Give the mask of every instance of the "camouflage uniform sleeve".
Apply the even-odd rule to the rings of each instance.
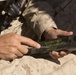
[[[39,38],[40,39],[42,34],[47,28],[52,27],[57,28],[57,27],[53,19],[54,14],[54,10],[52,8],[48,3],[43,1],[38,1],[40,2],[29,2],[29,3],[26,9],[23,13],[24,18],[25,17],[27,24],[31,26],[31,27],[37,35]]]

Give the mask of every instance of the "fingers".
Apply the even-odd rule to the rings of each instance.
[[[11,47],[10,53],[14,54],[18,57],[24,56],[23,55],[23,53],[17,48],[19,47]]]
[[[10,53],[11,54],[5,54],[7,55],[0,54],[0,58],[5,60],[9,60],[17,58],[18,57],[14,54]]]
[[[73,32],[69,32],[58,29],[57,31],[57,35],[64,36],[69,36],[73,35]]]
[[[21,46],[18,46],[19,51],[24,54],[27,54],[28,52],[28,46],[23,45],[19,45]]]
[[[5,59],[13,59],[17,57],[21,57],[22,56],[28,52],[28,48],[22,45],[23,44],[29,46],[35,47],[36,48],[40,48],[40,44],[39,44],[31,39],[25,37],[15,34],[8,34],[0,38],[1,39],[0,46],[0,58]]]
[[[18,56],[16,57],[20,57],[23,56],[23,55],[28,53],[28,46],[23,45],[19,44],[15,45],[17,46],[11,48],[10,53],[14,53],[14,54]]]
[[[20,45],[16,46],[12,46],[8,48],[5,48],[7,49],[3,51],[3,49],[1,53],[0,51],[0,58],[6,60],[14,59],[18,57],[21,57],[28,52],[28,47],[23,45]]]
[[[60,51],[59,53],[61,57],[62,57],[70,53],[70,52],[66,50],[64,51]]]
[[[48,54],[54,59],[60,58],[60,56],[58,52],[54,51],[53,51]]]
[[[69,36],[73,35],[73,32],[70,32],[59,29],[49,28],[44,32],[45,39],[55,39],[59,36]]]
[[[57,59],[61,57],[63,57],[69,53],[68,51],[61,51],[59,52],[53,51],[48,54],[54,59]]]
[[[20,36],[18,36],[18,40],[22,43],[36,48],[40,48],[41,47],[40,44],[39,44],[31,39],[26,37]]]
[[[20,45],[22,44],[17,44],[16,47],[16,49],[13,48],[12,51],[12,53],[16,54],[18,57],[20,56],[24,56],[23,55],[28,53],[29,47],[30,46]]]

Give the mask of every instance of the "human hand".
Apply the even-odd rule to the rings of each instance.
[[[1,36],[0,37],[0,58],[3,59],[7,60],[14,59],[18,57],[21,57],[22,56],[28,52],[28,48],[25,46],[24,45],[30,46],[37,48],[40,48],[40,44],[39,44],[36,42],[26,37],[21,36],[13,33],[11,33]],[[21,44],[25,44],[23,45]]]
[[[55,39],[59,36],[69,36],[73,35],[73,32],[64,31],[60,29],[59,29],[50,28],[46,29],[43,35],[44,35],[45,39]],[[58,52],[54,51],[50,52],[50,54],[53,58],[57,59],[56,58],[64,57],[63,56],[68,54],[70,52],[66,51],[63,50]]]

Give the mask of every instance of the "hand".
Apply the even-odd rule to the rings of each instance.
[[[12,33],[8,34],[7,34],[0,37],[0,58],[2,59],[11,60],[9,59],[14,59],[18,57],[20,57],[27,53],[28,52],[28,48],[25,46],[23,46],[26,45],[31,46],[36,48],[40,48],[40,44],[39,44],[36,42],[30,39],[16,34]],[[21,44],[25,44],[23,45]]]
[[[47,39],[55,39],[59,36],[69,36],[73,35],[73,32],[70,32],[64,31],[60,29],[48,28],[49,29],[45,30],[44,34],[43,34],[46,40]],[[56,58],[63,57],[63,56],[68,54],[70,52],[66,51],[63,50],[59,52],[53,51],[49,54],[54,58]]]

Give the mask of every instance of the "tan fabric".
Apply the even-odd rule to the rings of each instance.
[[[6,28],[4,31],[2,31],[0,35],[4,35],[8,33],[12,33],[12,32],[17,34],[25,36],[30,38],[34,40],[38,40],[38,38],[34,31],[24,22],[24,24],[22,23],[17,19],[17,20],[12,21],[10,28],[9,26],[7,30]]]
[[[2,60],[0,60],[0,75],[76,75],[76,55],[72,54],[68,54],[68,55],[62,58],[60,58],[57,60],[55,60],[51,58],[48,58],[51,60],[41,58],[34,58],[30,56],[25,56],[19,59],[16,59],[11,62]],[[63,12],[63,10],[55,16],[54,15],[54,19],[59,28],[69,30],[67,31],[72,30],[73,30],[75,35],[76,31],[76,25],[75,27],[76,23],[75,19],[76,15],[76,0],[72,0],[71,4],[68,5],[64,10]],[[3,35],[7,33],[14,32],[20,35],[21,35],[21,32],[23,32],[21,28],[22,28],[22,23],[17,20],[12,22],[12,26],[7,29],[0,34]],[[27,33],[29,36],[29,32],[31,35],[30,31],[29,26],[25,24],[24,26],[26,27],[23,27],[25,32],[24,31],[25,36]],[[31,20],[29,19],[30,20],[25,20],[27,21]],[[31,26],[33,24],[32,22]],[[28,32],[25,31],[29,30],[28,31]],[[47,0],[50,1],[52,0]],[[45,23],[44,20],[43,22]],[[55,0],[57,1],[59,0]],[[25,14],[27,14],[26,12]],[[28,21],[27,23],[29,23]]]
[[[0,62],[0,75],[76,75],[76,56],[72,54],[70,54],[66,56],[57,60],[54,60],[54,62],[52,58],[51,61],[46,59],[41,59],[43,58],[36,59],[32,57],[28,56],[25,56],[19,59],[15,59],[15,60],[11,62],[2,60]]]

